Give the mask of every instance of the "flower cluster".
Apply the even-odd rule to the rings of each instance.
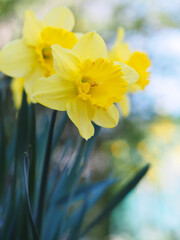
[[[22,90],[24,88],[28,97],[29,102],[39,103],[49,108],[61,111],[66,111],[70,119],[77,127],[82,137],[87,140],[94,135],[94,128],[92,122],[100,126],[107,128],[112,128],[116,126],[119,120],[119,112],[117,107],[119,105],[123,114],[127,115],[128,110],[127,97],[126,93],[143,89],[149,82],[149,74],[146,69],[150,66],[150,61],[145,53],[137,52],[130,52],[128,45],[122,42],[123,36],[123,29],[119,30],[117,39],[112,49],[108,52],[104,41],[101,36],[94,32],[90,32],[82,34],[72,32],[75,22],[74,17],[70,10],[64,7],[59,7],[52,10],[46,15],[42,21],[38,20],[34,15],[32,11],[26,11],[25,16],[22,38],[8,43],[0,52],[0,70],[4,73],[14,78],[12,82],[12,88],[15,93],[15,101],[18,108],[21,102]]]

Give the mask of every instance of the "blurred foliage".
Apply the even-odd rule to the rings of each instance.
[[[63,133],[67,119],[66,113],[61,114],[61,118],[55,123],[57,111],[53,111],[50,123],[50,127],[46,113],[42,113],[38,118],[35,109],[38,105],[28,105],[24,93],[21,107],[16,118],[14,118],[13,129],[7,134],[9,127],[12,123],[6,122],[8,114],[6,106],[6,99],[10,97],[8,93],[9,85],[9,79],[2,79],[1,84],[0,104],[1,108],[0,135],[0,174],[1,178],[0,185],[0,205],[1,209],[0,216],[0,239],[12,240],[37,239],[67,239],[72,240],[79,239],[87,234],[91,230],[97,226],[101,221],[106,219],[111,212],[137,184],[147,172],[149,165],[136,168],[133,172],[129,171],[128,177],[125,177],[123,183],[121,177],[107,176],[102,180],[94,181],[91,177],[91,172],[84,174],[84,171],[87,166],[88,160],[101,127],[95,126],[96,133],[90,140],[86,141],[80,138],[77,140],[73,136],[69,137],[64,141],[59,154],[50,161],[51,157],[51,150],[53,154],[60,137]],[[119,182],[120,183],[116,190],[104,201],[103,207],[97,209],[98,202],[103,199],[108,190]],[[94,210],[93,214],[88,213]],[[41,131],[38,130],[41,125]]]
[[[18,3],[22,0],[15,0],[17,1],[11,0],[1,0],[0,3],[0,16],[1,16],[0,18],[6,18],[8,14],[12,13],[17,3]]]
[[[21,3],[25,4],[26,2],[26,4],[31,3],[31,4],[38,1],[33,0],[25,0],[27,1],[19,0],[0,0],[0,20],[4,20],[5,19],[14,13],[15,10],[17,5],[21,4]],[[37,0],[40,1],[42,0]]]

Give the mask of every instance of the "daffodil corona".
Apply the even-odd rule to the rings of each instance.
[[[138,75],[132,68],[121,62],[109,61],[107,57],[107,52],[105,44],[102,38],[97,33],[91,32],[81,37],[72,49],[66,49],[57,44],[52,46],[52,53],[54,61],[54,69],[56,73],[47,78],[42,78],[36,81],[32,89],[33,97],[37,102],[50,108],[62,111],[67,111],[68,116],[77,127],[82,137],[88,140],[94,133],[94,128],[92,124],[92,121],[98,125],[107,128],[112,128],[117,125],[119,118],[119,113],[114,103],[119,102],[124,94],[126,93],[128,85],[137,81]]]
[[[52,10],[44,17],[43,21],[38,20],[34,15],[33,11],[26,11],[25,15],[25,19],[22,38],[11,42],[6,45],[0,52],[0,70],[7,75],[17,78],[25,78],[24,82],[24,86],[27,93],[31,95],[32,86],[37,79],[44,76],[50,76],[55,72],[53,68],[53,61],[51,49],[51,44],[58,44],[63,47],[71,49],[76,43],[77,39],[74,33],[70,32],[74,25],[74,17],[70,10],[64,7],[59,7]]]
[[[124,30],[121,28],[118,29],[117,37],[113,46],[111,50],[109,51],[109,55],[110,59],[117,61],[121,61],[131,67],[134,68],[139,75],[138,81],[135,83],[128,86],[128,92],[133,93],[131,92],[135,92],[139,90],[144,90],[145,88],[149,83],[149,73],[148,69],[150,66],[150,61],[146,53],[135,51],[136,52],[131,52],[129,48],[128,44],[123,42],[124,34]],[[120,108],[123,116],[128,116],[128,115],[130,111],[130,102],[127,94],[125,95],[124,95],[122,100],[119,103]]]

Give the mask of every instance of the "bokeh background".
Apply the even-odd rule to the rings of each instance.
[[[94,179],[102,178],[112,173],[119,177],[126,179],[136,168],[148,162],[152,164],[148,174],[138,186],[126,199],[123,203],[116,208],[107,221],[102,224],[89,237],[96,240],[106,239],[113,240],[180,240],[180,124],[180,10],[180,0],[135,0],[45,0],[0,0],[0,48],[9,41],[20,36],[23,23],[24,11],[31,8],[39,19],[52,8],[61,5],[69,6],[76,17],[75,31],[79,32],[96,31],[103,36],[110,48],[116,36],[116,31],[119,26],[124,27],[126,34],[125,40],[130,44],[132,50],[141,50],[147,52],[152,62],[150,82],[145,91],[136,93],[131,96],[132,107],[130,116],[126,119],[122,118],[117,128],[112,130],[103,130],[89,167],[92,171]],[[16,112],[12,111],[12,120]]]

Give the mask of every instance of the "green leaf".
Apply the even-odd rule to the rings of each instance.
[[[57,201],[55,200],[59,198],[59,192],[61,192],[61,190],[62,184],[60,184],[61,172],[60,168],[55,165],[51,171],[48,182],[48,189],[47,204],[46,204],[47,206],[50,205],[50,202]],[[60,164],[63,164],[64,157],[65,159],[68,152],[73,143],[73,141],[72,139],[68,139],[61,151],[61,153],[57,162],[58,164],[56,165],[60,166]],[[53,193],[57,192],[56,193],[56,194]]]
[[[34,198],[36,179],[36,165],[37,161],[36,156],[36,124],[35,109],[35,105],[33,104],[32,103],[29,107],[29,124],[28,129],[29,129],[28,133],[29,137],[28,144],[28,150],[30,157],[30,161],[29,178],[29,193],[32,206],[34,202]]]
[[[70,174],[67,181],[70,181],[71,189],[70,187],[69,196],[66,205],[64,208],[63,218],[62,218],[60,226],[59,236],[61,237],[64,233],[64,231],[68,222],[67,216],[71,203],[72,200],[77,188],[84,169],[86,167],[90,154],[91,153],[98,135],[100,130],[100,127],[96,125],[95,126],[95,133],[93,137],[91,138],[86,142],[83,139],[82,145],[80,145],[80,149],[79,150]],[[83,148],[82,146],[83,144],[84,146]],[[82,163],[81,161],[82,159]]]
[[[25,92],[23,92],[23,99],[21,107],[18,115],[17,130],[17,136],[15,152],[15,161],[14,178],[13,195],[14,200],[15,198],[16,191],[18,180],[20,180],[22,178],[22,174],[21,169],[20,169],[23,164],[24,154],[24,152],[27,152],[28,144],[28,106]]]
[[[88,188],[86,188],[85,193],[83,200],[83,202],[79,209],[79,213],[76,217],[76,220],[74,224],[74,228],[72,224],[71,226],[71,231],[69,237],[68,235],[68,240],[78,240],[80,230],[86,213],[87,213],[87,209],[89,196],[90,193]],[[90,179],[89,175],[86,179],[86,182],[89,183],[89,177]]]
[[[55,128],[53,139],[52,145],[52,149],[54,149],[64,129],[64,127],[68,118],[67,113],[65,112],[63,112],[61,117],[60,120]]]
[[[15,223],[15,231],[14,235],[19,236],[19,239],[22,239],[23,237],[28,235],[27,222],[27,214],[24,212],[25,210],[24,192],[21,188],[21,186],[23,178],[23,167],[24,152],[27,152],[28,146],[28,106],[25,92],[23,92],[23,99],[22,104],[20,110],[18,114],[17,127],[17,137],[15,151],[15,152],[14,175],[12,187],[11,205],[10,206],[11,212],[11,216],[12,216],[17,213],[16,212],[16,205],[18,209],[20,205],[20,208],[18,214],[18,218],[16,222]],[[19,197],[17,197],[18,195],[18,191],[19,193]]]
[[[2,200],[4,193],[5,187],[6,175],[7,171],[6,156],[6,143],[5,134],[4,117],[4,94],[0,92],[0,204],[2,204]]]
[[[47,184],[49,168],[51,155],[52,145],[53,134],[54,128],[57,112],[56,110],[53,110],[50,124],[48,137],[46,147],[46,151],[43,166],[42,177],[41,175],[40,191],[38,201],[37,217],[37,221],[38,229],[41,235],[42,224],[43,220],[44,207],[45,203],[46,193]]]
[[[117,179],[112,178],[108,178],[102,181],[97,182],[90,184],[85,184],[79,187],[76,191],[74,195],[73,202],[79,201],[79,200],[83,199],[86,192],[87,191],[89,192],[89,196],[98,196],[102,194],[107,188],[118,181]],[[58,206],[62,207],[61,205],[65,204],[66,203],[68,198],[68,194],[64,194],[57,202]]]
[[[148,164],[145,166],[137,172],[133,178],[121,189],[106,207],[101,213],[97,215],[97,217],[93,220],[92,221],[85,229],[81,234],[81,237],[85,235],[93,228],[109,214],[110,214],[115,207],[123,200],[126,196],[139,182],[144,176],[147,172],[149,168],[150,165]]]
[[[28,179],[29,171],[29,158],[27,153],[25,153],[24,160],[24,180],[25,184],[26,196],[28,211],[30,223],[33,235],[34,240],[40,240],[39,234],[36,227],[33,217],[31,206],[29,195]]]

